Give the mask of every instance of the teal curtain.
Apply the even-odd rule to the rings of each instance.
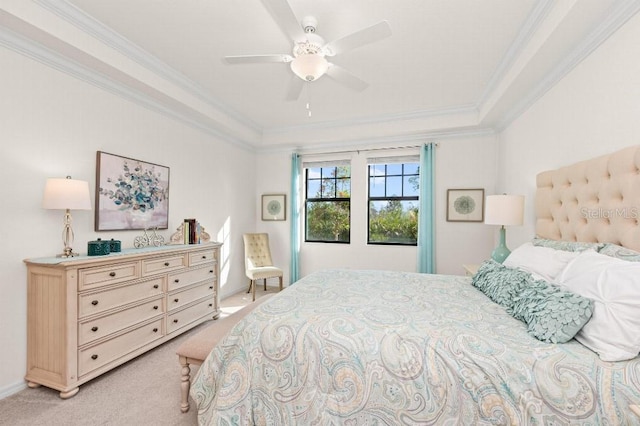
[[[291,247],[290,260],[289,283],[292,284],[299,279],[299,256],[300,246],[299,203],[300,191],[299,187],[300,175],[300,157],[297,153],[293,153],[291,165],[290,210],[290,249]]]
[[[421,146],[419,176],[420,180],[419,187],[420,192],[419,197],[418,242],[418,254],[417,271],[421,273],[435,273],[435,252],[434,199],[435,149],[436,143],[429,143]]]

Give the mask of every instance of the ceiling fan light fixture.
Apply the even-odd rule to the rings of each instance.
[[[307,54],[296,57],[290,64],[292,70],[297,76],[306,81],[315,81],[327,72],[329,64],[325,58],[318,54]]]

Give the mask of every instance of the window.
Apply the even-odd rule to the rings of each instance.
[[[419,163],[416,159],[414,162],[394,163],[371,163],[368,167],[369,195],[368,240],[368,244],[388,244],[417,245],[419,194]]]
[[[326,164],[314,167],[305,168],[305,192],[306,196],[305,205],[305,242],[323,242],[350,243],[350,207],[351,185],[351,172],[349,163],[332,165]]]

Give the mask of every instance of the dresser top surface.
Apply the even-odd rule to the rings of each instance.
[[[47,265],[55,265],[64,266],[85,263],[125,260],[139,256],[144,256],[156,254],[161,255],[189,251],[203,250],[220,247],[223,243],[215,242],[206,242],[208,243],[184,245],[183,244],[171,245],[167,245],[156,247],[132,248],[123,249],[121,252],[98,256],[89,256],[85,254],[68,258],[56,257],[45,257],[25,259],[24,262],[28,264]]]

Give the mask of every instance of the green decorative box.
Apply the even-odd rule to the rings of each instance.
[[[110,249],[110,253],[114,253],[121,252],[121,242],[122,241],[118,240],[111,239],[109,242]]]
[[[104,241],[99,238],[95,241],[88,241],[88,255],[93,256],[108,255],[110,252],[110,241]]]

